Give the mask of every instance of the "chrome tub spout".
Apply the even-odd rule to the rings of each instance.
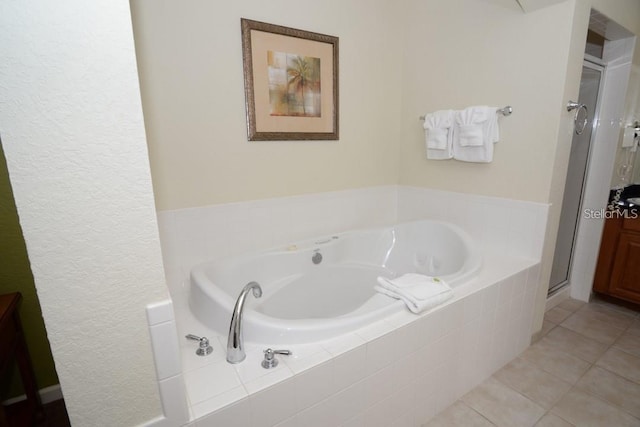
[[[262,295],[262,290],[260,286],[257,282],[249,282],[242,290],[236,302],[232,315],[229,331],[227,345],[227,355],[226,359],[229,363],[236,364],[242,362],[246,357],[244,349],[242,329],[242,318],[244,305],[246,297],[251,289],[255,298],[260,298]]]

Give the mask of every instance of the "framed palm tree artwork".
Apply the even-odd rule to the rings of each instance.
[[[337,37],[245,19],[241,19],[246,108],[248,139],[252,141],[261,140],[339,140],[338,125],[338,41]]]

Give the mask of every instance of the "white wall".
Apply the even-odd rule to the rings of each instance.
[[[0,128],[10,176],[44,318],[67,408],[73,425],[122,426],[139,424],[162,414],[144,306],[167,297],[162,266],[145,139],[128,1],[95,1],[67,0],[58,2],[38,1],[29,2],[7,1],[0,3]]]
[[[132,0],[132,10],[153,179],[158,210],[170,210],[230,202],[385,185],[397,185],[401,86],[400,9],[397,3],[382,0],[274,1],[248,0],[229,2],[161,0]],[[340,141],[247,142],[240,23],[241,17],[335,36],[339,37]]]

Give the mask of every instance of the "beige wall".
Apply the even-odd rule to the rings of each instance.
[[[272,1],[249,0],[238,2],[131,0],[146,127],[157,208],[163,210],[200,206],[228,202],[381,185],[396,184],[398,180],[398,142],[400,135],[401,62],[399,11],[396,3],[383,0],[339,0],[304,2],[286,0]],[[340,141],[247,142],[240,30],[241,17],[332,35],[340,38]]]
[[[405,68],[403,79],[403,115],[400,184],[542,202],[547,201],[563,101],[564,74],[567,61],[572,10],[568,1],[525,15],[514,1],[510,8],[494,2],[471,0],[452,1],[412,1],[406,17]],[[495,146],[494,161],[489,164],[472,164],[454,161],[435,161],[426,159],[424,153],[424,133],[417,118],[426,112],[450,108],[459,109],[470,105],[514,106],[514,115],[500,119],[500,142]]]
[[[523,13],[514,1],[511,8],[508,2],[463,0],[453,2],[433,1],[414,1],[406,10],[405,66],[403,75],[402,132],[400,179],[401,184],[542,202],[561,202],[571,139],[572,117],[565,109],[566,101],[577,97],[591,2],[570,0],[529,13]],[[486,164],[468,164],[459,162],[427,160],[424,155],[424,133],[416,118],[426,112],[447,108],[460,108],[478,103],[498,106],[513,105],[513,116],[500,119],[501,140],[495,147],[494,163]],[[640,33],[640,0],[615,2],[593,1],[593,7],[634,32]]]
[[[525,14],[513,0],[407,0],[401,4],[383,1],[311,2],[302,6],[283,0],[266,6],[255,0],[215,6],[207,2],[191,2],[188,8],[178,1],[164,1],[161,8],[149,0],[133,0],[134,24],[157,209],[164,210],[242,200],[396,183],[407,185],[548,203],[552,204],[547,230],[535,329],[540,327],[557,231],[572,134],[572,116],[565,107],[568,100],[577,98],[589,15],[592,7],[639,35],[640,31],[640,0],[567,0]],[[245,17],[340,36],[341,141],[335,142],[246,142],[239,19]],[[425,160],[424,135],[419,116],[431,111],[480,104],[498,106],[513,105],[514,115],[501,119],[501,137],[491,164]]]
[[[549,203],[562,191],[570,138],[570,115],[563,109],[569,96],[576,98],[589,11],[592,6],[633,31],[638,31],[639,0],[569,0],[524,14],[515,0],[405,1],[402,9],[388,1],[312,2],[302,5],[287,0],[265,3],[256,0],[219,4],[203,1],[194,2],[131,0],[146,124],[157,206],[159,210],[396,183]],[[340,95],[341,139],[333,142],[247,142],[246,133],[239,18],[243,17],[340,36]],[[496,145],[495,160],[491,164],[427,161],[424,155],[423,131],[418,116],[441,108],[461,108],[473,104],[513,105],[514,115],[501,119],[501,142]]]
[[[579,6],[582,10],[592,8],[597,10],[635,34],[640,34],[640,1],[636,0],[578,0]]]

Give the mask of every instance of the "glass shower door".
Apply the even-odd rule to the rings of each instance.
[[[571,150],[559,225],[549,287],[549,294],[553,293],[569,283],[570,271],[578,225],[581,214],[581,207],[585,180],[593,131],[595,130],[594,122],[603,68],[595,64],[585,61],[583,65],[578,102],[586,105],[588,110],[587,119],[587,124],[580,136],[574,133],[572,141]]]

